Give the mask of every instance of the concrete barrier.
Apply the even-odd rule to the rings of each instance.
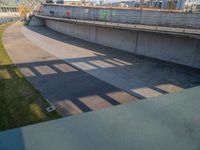
[[[195,14],[179,12],[173,12],[145,10],[141,11],[141,10],[113,8],[101,8],[93,7],[73,6],[57,5],[47,4],[43,4],[42,9],[42,13],[45,15],[49,16],[62,17],[73,18],[82,19],[107,21],[123,23],[132,23],[149,25],[164,26],[178,27],[191,28],[196,28],[200,29],[200,14]]]
[[[187,38],[188,37],[180,37],[171,35],[155,33],[142,32],[138,31],[133,31],[122,29],[117,29],[102,27],[85,25],[81,24],[76,24],[64,22],[61,22],[53,20],[46,20],[45,22],[46,26],[54,30],[64,34],[68,35],[85,40],[91,42],[100,44],[106,46],[122,50],[138,55],[140,55],[167,61],[185,65],[197,68],[200,68],[200,40]]]

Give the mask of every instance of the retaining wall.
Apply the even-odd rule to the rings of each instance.
[[[91,42],[100,44],[106,46],[123,50],[135,54],[154,58],[167,61],[185,65],[193,67],[200,68],[200,40],[187,38],[188,37],[176,37],[172,35],[135,31],[126,30],[122,29],[117,29],[102,27],[85,25],[81,24],[77,24],[62,22],[51,20],[46,20],[46,26],[56,31],[78,38]]]
[[[82,19],[95,20],[108,21],[124,23],[133,23],[149,25],[167,26],[180,27],[196,28],[200,28],[200,14],[197,14],[178,12],[153,11],[143,10],[144,11],[129,9],[125,9],[101,8],[91,7],[71,6],[57,5],[47,4],[43,4],[42,9],[42,13],[47,16],[64,17]]]

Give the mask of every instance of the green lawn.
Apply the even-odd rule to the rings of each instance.
[[[39,92],[36,91],[30,83],[26,80],[18,69],[13,65],[11,60],[7,54],[3,46],[2,39],[2,34],[5,29],[9,24],[5,25],[0,25],[0,131],[23,126],[26,125],[44,121],[55,119],[61,117],[56,111],[49,113],[46,112],[45,109],[49,105],[45,99],[41,96]]]

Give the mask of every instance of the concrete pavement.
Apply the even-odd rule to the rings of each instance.
[[[119,104],[134,101],[137,99],[141,99],[158,96],[163,94],[175,92],[196,86],[200,84],[200,74],[199,70],[189,68],[172,64],[167,64],[163,62],[149,59],[136,57],[129,53],[87,42],[60,34],[44,27],[32,27],[28,28],[23,26],[19,23],[17,23],[8,28],[4,34],[4,41],[5,47],[12,59],[17,65],[32,84],[65,116],[81,113],[108,107]]]
[[[42,93],[45,98],[49,100],[49,102],[53,104],[63,116],[67,116],[89,111],[96,110],[108,107],[122,103],[130,102],[135,100],[136,98],[128,93],[86,73],[75,67],[67,63],[37,46],[25,37],[21,31],[21,22],[13,25],[6,30],[4,34],[4,45],[7,51],[14,62],[20,69],[21,71],[34,86],[37,89]]]
[[[135,55],[115,49],[102,46],[94,44],[55,32],[45,27],[41,26],[31,27],[27,28],[22,26],[22,31],[27,38],[40,47],[51,54],[80,69],[106,82],[126,91],[131,94],[142,98],[146,98],[158,95],[165,93],[169,93],[178,91],[182,89],[193,87],[199,85],[200,77],[200,73],[198,69],[193,69],[163,62],[150,59],[143,58],[137,57]]]

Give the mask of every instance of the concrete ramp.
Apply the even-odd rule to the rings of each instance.
[[[11,26],[5,31],[3,39],[4,41],[4,45],[9,55],[19,68],[24,75],[33,85],[36,89],[40,91],[45,98],[53,105],[56,107],[63,116],[67,116],[105,108],[125,103],[133,102],[139,99],[144,99],[152,97],[160,96],[165,94],[177,92],[185,89],[200,85],[200,74],[199,70],[172,64],[167,64],[163,62],[136,57],[127,52],[122,51],[87,42],[79,39],[64,35],[49,29],[43,26],[37,26],[27,27],[18,23]]]

